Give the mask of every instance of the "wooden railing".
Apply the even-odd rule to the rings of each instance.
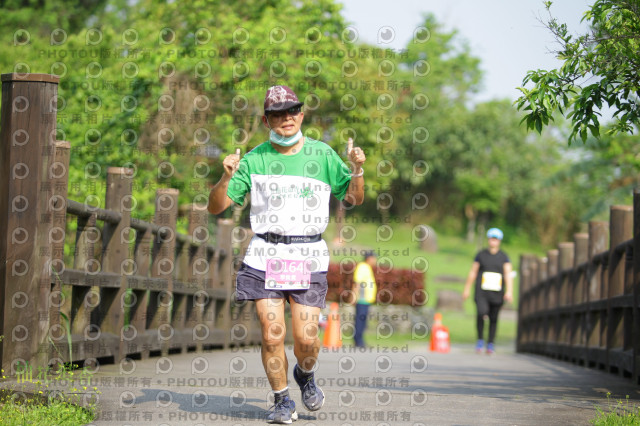
[[[556,250],[550,250],[545,258],[522,256],[520,263],[520,295],[517,346],[517,351],[538,353],[631,378],[640,385],[640,190],[634,190],[634,206],[611,206],[609,222],[595,221],[589,223],[589,232],[585,234],[576,234],[573,242],[560,243]]]
[[[20,364],[40,368],[67,362],[91,365],[166,354],[257,343],[259,339],[252,304],[233,305],[234,233],[246,234],[245,230],[234,227],[233,219],[219,219],[215,226],[216,246],[210,244],[209,215],[205,206],[193,204],[184,208],[188,217],[188,235],[176,232],[178,213],[178,191],[174,189],[157,189],[153,223],[131,218],[137,204],[132,196],[133,170],[124,168],[108,167],[105,208],[97,208],[67,199],[70,142],[55,141],[58,77],[44,74],[3,74],[2,79],[2,115],[0,125],[0,233],[3,237],[0,247],[0,333],[3,337],[0,348],[0,356],[5,373],[15,374]],[[64,247],[69,238],[67,224],[74,216],[76,221],[72,266],[64,263]]]

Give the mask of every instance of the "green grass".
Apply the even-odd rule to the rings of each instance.
[[[443,314],[443,325],[447,326],[449,330],[450,339],[452,343],[475,343],[477,338],[476,333],[475,313],[471,314],[466,312],[446,311]],[[498,328],[496,338],[496,345],[504,345],[513,344],[516,338],[517,326],[516,321],[502,318],[498,323]],[[487,332],[488,321],[485,321],[485,336]]]
[[[427,307],[436,308],[437,295],[440,290],[452,290],[462,293],[465,280],[477,252],[481,247],[458,236],[442,234],[437,234],[438,251],[433,253],[420,250],[418,241],[412,241],[412,232],[414,225],[407,223],[390,223],[394,234],[386,242],[377,237],[380,224],[372,223],[346,223],[355,229],[355,238],[338,249],[332,251],[331,261],[336,262],[348,257],[357,261],[361,259],[360,252],[369,249],[377,251],[380,262],[391,262],[395,268],[411,268],[415,258],[427,259],[428,267],[425,273],[425,289],[428,295]],[[443,311],[443,325],[448,327],[452,343],[472,343],[476,341],[475,322],[475,304],[471,297],[464,302],[463,311]],[[518,271],[520,255],[533,253],[541,256],[542,251],[539,247],[532,248],[522,244],[518,238],[513,238],[514,243],[504,242],[502,248],[510,257],[515,271]],[[517,329],[516,320],[501,318],[498,325],[497,344],[509,344],[515,341]],[[505,305],[504,309],[516,309],[519,291],[517,277],[514,281],[514,302]],[[335,223],[331,222],[325,233],[325,237],[330,246],[335,234]],[[377,344],[375,333],[375,324],[369,324],[369,332],[374,335],[365,336],[371,344]],[[408,336],[399,336],[397,340],[406,340]],[[380,340],[379,345],[388,344]],[[385,234],[382,239],[388,239]]]
[[[392,223],[393,235],[388,241],[378,241],[378,234],[379,224],[365,223],[348,223],[355,231],[355,238],[341,247],[332,249],[331,261],[335,262],[345,258],[351,258],[357,261],[361,259],[360,253],[365,250],[373,250],[377,252],[381,262],[391,262],[394,267],[405,268],[411,268],[415,259],[420,258],[427,259],[428,267],[426,271],[426,290],[430,293],[434,293],[443,288],[452,289],[462,291],[464,281],[473,262],[474,256],[481,247],[458,236],[442,234],[437,234],[438,251],[434,253],[427,252],[419,248],[419,242],[412,240],[413,225],[408,223]],[[533,248],[520,244],[511,244],[507,240],[501,247],[509,256],[516,271],[518,270],[520,254],[528,253],[541,254],[542,250],[538,248]],[[335,223],[331,222],[328,227],[325,236],[330,246],[335,234]],[[460,283],[440,282],[436,279],[444,276],[458,279]],[[435,300],[431,300],[427,306],[435,306]],[[517,278],[514,292],[517,297]]]
[[[365,343],[369,346],[375,347],[396,348],[411,347],[429,345],[429,336],[421,339],[416,339],[412,338],[411,333],[395,333],[388,337],[380,338],[376,336],[375,327],[372,327],[372,323],[370,320],[364,337]],[[355,346],[353,339],[349,337],[342,336],[342,344],[345,346]],[[324,330],[321,329],[318,334],[320,340],[322,343],[324,336]]]
[[[94,419],[94,415],[91,410],[54,398],[47,398],[41,395],[23,393],[15,394],[8,390],[4,389],[0,391],[0,424],[8,426],[28,425],[31,426],[48,426],[52,425],[67,426],[73,426],[91,423]]]
[[[471,315],[464,312],[448,311],[443,314],[443,323],[449,330],[450,340],[452,344],[471,344],[476,342],[475,315]],[[411,347],[419,345],[429,344],[430,340],[430,335],[421,338],[417,338],[410,333],[394,333],[388,337],[381,337],[377,335],[376,330],[378,323],[374,318],[369,320],[365,334],[365,341],[368,345],[384,347],[401,347],[405,345]],[[516,321],[505,319],[501,319],[498,324],[498,330],[496,340],[496,345],[512,345],[516,336]],[[353,339],[343,336],[343,344],[348,345],[354,345]],[[324,335],[322,329],[318,337],[322,340]]]
[[[618,400],[615,404],[611,401],[610,393],[607,394],[608,406],[606,410],[600,407],[596,407],[598,414],[595,418],[591,420],[591,423],[598,426],[613,426],[640,425],[640,406],[630,403],[628,394],[625,401]]]

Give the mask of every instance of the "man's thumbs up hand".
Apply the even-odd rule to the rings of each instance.
[[[231,154],[224,158],[223,163],[225,174],[230,179],[237,170],[239,166],[241,152],[239,148],[236,148],[235,154]]]
[[[353,139],[349,138],[347,142],[347,154],[349,161],[353,163],[355,167],[354,174],[359,174],[361,171],[361,167],[364,163],[366,159],[365,153],[361,148],[357,147],[353,148]]]

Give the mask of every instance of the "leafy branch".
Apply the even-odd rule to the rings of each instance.
[[[526,123],[527,129],[539,132],[548,125],[557,111],[571,121],[572,129],[569,138],[569,144],[578,137],[585,143],[589,134],[600,138],[600,112],[605,106],[613,109],[615,122],[608,130],[607,134],[626,133],[635,133],[640,122],[640,109],[638,101],[640,86],[640,65],[637,52],[640,47],[640,13],[638,3],[630,0],[599,0],[583,15],[582,22],[589,22],[590,28],[586,34],[575,36],[570,34],[566,24],[559,23],[551,14],[552,1],[544,2],[550,16],[544,25],[554,36],[562,48],[554,53],[564,62],[558,69],[529,71],[523,81],[523,87],[518,88],[522,94],[515,104],[518,109],[527,112],[522,121]],[[524,87],[532,82],[533,88]]]

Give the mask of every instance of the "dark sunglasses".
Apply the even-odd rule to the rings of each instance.
[[[268,117],[280,118],[284,117],[288,115],[295,116],[299,114],[301,112],[302,108],[301,106],[296,106],[285,110],[275,111],[268,111],[266,115],[270,116]]]

